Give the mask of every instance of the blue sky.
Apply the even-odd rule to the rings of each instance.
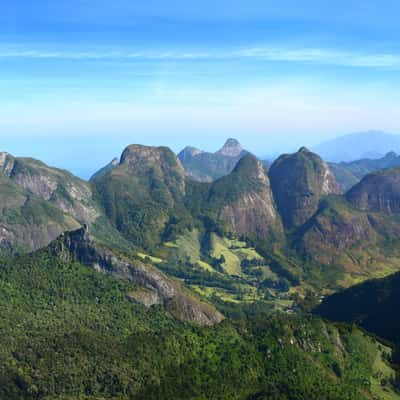
[[[15,1],[2,0],[0,17],[0,148],[19,155],[30,155],[86,176],[120,152],[129,143],[169,145],[176,151],[188,143],[207,150],[217,149],[227,137],[236,137],[250,150],[260,155],[293,149],[303,144],[311,145],[328,138],[349,132],[376,129],[400,133],[400,26],[398,22],[400,3],[393,1],[262,1],[246,0],[182,1],[150,0],[139,2],[124,0]]]

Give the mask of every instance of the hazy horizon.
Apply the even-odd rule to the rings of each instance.
[[[372,132],[376,132],[400,137],[400,135],[376,130],[370,130],[365,132],[354,132],[341,135],[328,137],[324,140],[313,142],[308,142],[301,136],[297,135],[293,141],[268,147],[260,146],[259,141],[253,136],[227,136],[215,135],[213,139],[189,136],[185,139],[179,138],[166,138],[160,142],[158,137],[148,138],[138,135],[120,135],[116,137],[98,135],[94,141],[91,137],[83,136],[64,137],[56,136],[51,137],[45,136],[36,137],[27,135],[22,138],[2,137],[0,141],[0,152],[4,151],[18,157],[30,157],[38,159],[54,167],[65,169],[86,180],[98,170],[107,164],[115,157],[119,158],[123,150],[130,144],[137,144],[151,146],[167,146],[177,154],[187,146],[192,146],[207,152],[216,152],[223,146],[227,139],[232,138],[238,140],[244,149],[249,151],[261,159],[272,159],[280,154],[293,152],[304,146],[312,148],[332,139],[336,139],[355,134],[366,134]]]

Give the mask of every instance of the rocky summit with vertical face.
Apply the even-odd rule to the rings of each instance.
[[[269,179],[262,163],[253,156],[249,154],[241,159],[231,174],[216,181],[211,186],[208,201],[209,207],[216,207],[218,218],[226,223],[230,230],[240,235],[249,235],[270,240],[276,240],[282,237],[283,230],[280,216],[277,210],[271,189]]]
[[[276,202],[284,224],[287,229],[292,229],[298,227],[303,224],[317,211],[319,203],[322,197],[329,194],[339,194],[340,190],[334,176],[325,162],[316,154],[303,147],[296,153],[279,157],[271,166],[269,170],[269,175]]]

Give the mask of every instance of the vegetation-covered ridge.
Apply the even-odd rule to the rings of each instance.
[[[201,300],[184,289],[180,282],[170,278],[151,265],[109,249],[95,242],[89,234],[87,227],[63,235],[49,246],[51,253],[55,256],[67,261],[79,262],[99,272],[107,273],[121,279],[128,280],[136,284],[138,289],[130,293],[130,299],[147,306],[159,305],[168,311],[178,319],[190,321],[202,325],[212,325],[221,321],[223,317],[212,305]]]

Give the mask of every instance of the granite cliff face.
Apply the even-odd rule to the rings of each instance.
[[[329,265],[338,261],[341,257],[346,258],[346,252],[350,252],[355,249],[362,250],[377,244],[379,236],[375,229],[369,216],[365,213],[354,210],[340,197],[333,197],[322,202],[317,213],[300,229],[301,235],[301,247],[307,259],[317,263]],[[349,263],[350,255],[347,261],[343,262],[343,266]]]
[[[399,270],[400,219],[384,213],[370,212],[354,208],[343,196],[330,196],[322,200],[318,210],[309,221],[298,229],[294,234],[294,245],[302,259],[306,262],[307,270],[319,281],[321,286],[328,287],[335,290],[339,287],[348,287],[363,280],[384,276]]]
[[[131,299],[148,307],[158,304],[163,307],[178,319],[192,322],[201,325],[213,325],[222,321],[223,317],[213,306],[204,302],[185,291],[178,281],[174,281],[155,268],[140,261],[117,255],[111,251],[98,245],[89,234],[88,229],[85,227],[78,230],[64,234],[50,246],[52,254],[66,261],[75,261],[92,268],[99,272],[107,273],[121,279],[126,279],[135,283],[139,288],[129,295]]]
[[[211,182],[222,177],[227,175],[232,172],[238,162],[247,152],[243,149],[238,141],[234,139],[228,139],[222,148],[218,151],[214,153],[204,152],[191,147],[187,147],[177,155],[184,166],[186,175],[191,179],[201,182]]]
[[[50,167],[39,161],[28,158],[16,158],[6,153],[0,153],[0,171],[16,185],[33,195],[52,204],[82,223],[92,223],[100,216],[100,212],[99,208],[95,203],[92,197],[92,191],[89,184],[66,171]]]
[[[353,187],[346,195],[347,200],[356,208],[367,211],[380,212],[387,214],[400,214],[400,169],[388,169],[369,174],[358,184]]]
[[[276,160],[269,169],[269,176],[271,181],[271,185],[279,211],[282,217],[285,228],[292,229],[300,226],[306,222],[317,210],[320,201],[323,196],[334,193],[339,193],[340,190],[333,175],[330,171],[326,163],[317,155],[302,147],[298,152],[290,155],[283,155]]]
[[[45,246],[65,230],[72,229],[76,229],[79,225],[78,221],[50,202],[32,192],[21,183],[21,175],[16,180],[14,174],[18,166],[18,160],[6,153],[0,153],[0,253],[14,253],[35,250]]]
[[[39,161],[29,158],[18,158],[6,153],[0,153],[0,182],[1,188],[0,201],[2,232],[0,240],[2,244],[3,251],[9,248],[13,251],[30,251],[45,246],[64,231],[78,228],[84,224],[96,226],[96,234],[99,240],[122,243],[121,238],[118,233],[111,225],[104,215],[101,205],[96,202],[91,184],[80,179],[66,171],[51,167]],[[11,205],[10,199],[14,199]],[[130,246],[124,243],[125,247]]]
[[[276,209],[275,202],[271,191],[269,179],[261,162],[251,155],[247,155],[239,161],[237,166],[231,174],[216,181],[211,187],[208,199],[209,207],[214,207],[217,211],[217,215],[219,219],[225,222],[229,229],[238,234],[256,236],[261,239],[275,239],[282,238],[283,234],[282,223],[279,214]]]

